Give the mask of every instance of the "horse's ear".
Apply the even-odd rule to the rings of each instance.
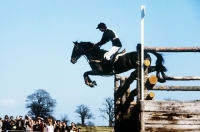
[[[72,43],[76,44],[79,43],[77,42],[79,41],[76,41]]]
[[[77,45],[77,41],[72,43],[74,43],[74,45]]]

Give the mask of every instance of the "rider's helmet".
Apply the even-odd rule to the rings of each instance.
[[[104,29],[108,29],[107,28],[106,24],[101,22],[102,23],[99,23],[96,29],[102,28],[103,26]]]

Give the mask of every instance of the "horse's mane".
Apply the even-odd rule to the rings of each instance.
[[[85,42],[81,41],[79,44],[89,47],[91,47],[95,44],[90,42]],[[99,47],[100,51],[105,52],[107,52],[107,50],[101,49]]]
[[[90,42],[82,42],[82,41],[78,44],[89,46],[93,46],[94,44]]]

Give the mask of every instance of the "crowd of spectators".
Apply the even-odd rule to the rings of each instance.
[[[67,122],[62,121],[58,120],[53,121],[52,117],[45,120],[43,118],[39,117],[38,118],[34,120],[30,117],[27,114],[23,120],[23,117],[21,116],[17,116],[15,120],[13,116],[11,116],[5,115],[4,119],[3,120],[0,116],[0,132],[5,132],[17,130],[19,131],[20,130],[24,131],[24,130],[32,132],[34,131],[37,132],[81,132],[81,128],[77,128],[76,124],[73,122],[72,121],[71,126],[68,126]]]

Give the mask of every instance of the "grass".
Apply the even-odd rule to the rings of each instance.
[[[87,126],[85,127],[80,127],[82,131],[83,132],[109,132],[115,129],[113,128],[115,127],[98,126],[95,126],[91,127]],[[77,128],[78,128],[78,127],[77,126]]]

